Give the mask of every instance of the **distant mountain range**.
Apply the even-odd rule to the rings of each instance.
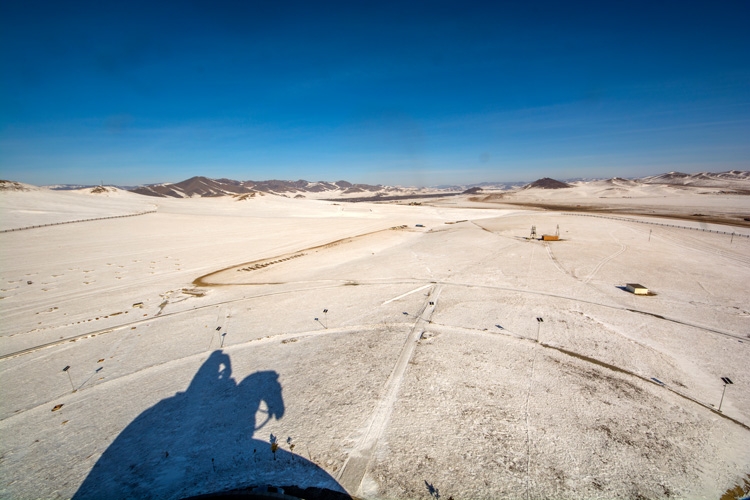
[[[640,179],[641,182],[651,184],[664,184],[703,187],[729,187],[737,182],[746,182],[750,183],[750,171],[743,171],[733,170],[728,172],[712,173],[705,172],[693,174],[687,174],[679,172],[671,172],[654,176],[646,177]]]
[[[214,179],[198,176],[176,183],[159,184],[142,186],[132,189],[132,192],[150,196],[183,198],[190,197],[211,197],[260,193],[298,196],[307,193],[331,193],[348,195],[355,194],[359,195],[366,194],[374,195],[404,191],[413,191],[379,185],[355,184],[342,180],[334,182],[321,181],[317,182],[311,182],[303,180],[292,181],[280,180],[256,181],[239,181],[228,179]]]
[[[354,197],[361,198],[378,197],[387,198],[410,195],[441,192],[448,193],[460,193],[470,189],[474,192],[482,190],[508,190],[516,188],[531,189],[529,188],[556,189],[570,187],[571,182],[585,182],[597,179],[565,179],[564,182],[548,178],[540,179],[531,183],[515,182],[488,182],[460,185],[444,185],[427,188],[415,188],[351,183],[343,180],[332,182],[324,181],[312,182],[304,180],[291,181],[287,180],[239,181],[224,178],[216,179],[198,176],[176,183],[169,183],[145,185],[136,187],[124,186],[119,187],[139,194],[157,197],[172,197],[176,198],[234,196],[262,194],[271,194],[291,197],[304,198],[308,193],[319,199],[320,195],[334,197]],[[691,174],[672,172],[640,178],[629,179],[615,178],[610,180],[626,183],[665,184],[692,187],[737,188],[750,189],[750,171],[731,170],[733,171],[715,173],[705,172]],[[58,190],[79,189],[92,186],[68,185],[54,185],[47,188]]]
[[[715,188],[740,189],[745,190],[750,189],[750,171],[742,171],[734,170],[725,172],[716,173],[704,172],[693,174],[689,174],[678,172],[671,172],[654,176],[639,178],[626,179],[617,177],[609,179],[568,179],[564,182],[549,178],[543,178],[523,186],[522,189],[536,188],[541,189],[557,189],[573,187],[573,183],[599,182],[603,181],[610,184],[624,186],[632,186],[640,184],[659,184],[675,186]]]
[[[355,184],[342,180],[331,182],[324,181],[312,182],[304,180],[291,181],[283,180],[253,181],[239,181],[228,179],[214,179],[198,176],[180,182],[140,186],[129,190],[136,193],[150,196],[183,198],[188,197],[212,197],[230,195],[241,195],[259,193],[298,197],[305,197],[305,193],[310,193],[359,198],[376,197],[389,198],[410,195],[441,192],[458,194],[470,189],[506,190],[525,185],[523,182],[492,183],[488,182],[464,185],[445,185],[423,188],[360,184]]]

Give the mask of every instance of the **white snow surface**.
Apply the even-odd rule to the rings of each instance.
[[[718,498],[750,474],[750,239],[746,228],[661,218],[665,226],[642,224],[655,219],[623,215],[619,220],[472,202],[465,196],[414,205],[337,203],[284,197],[156,199],[117,190],[66,192],[39,190],[0,192],[0,230],[58,224],[0,233],[0,498],[178,498],[259,484],[319,486],[365,498]],[[749,211],[748,196],[697,195],[661,186],[623,186],[624,204],[650,204],[690,214],[698,209],[713,213]],[[532,224],[540,234],[560,230],[561,242],[528,240]],[[565,191],[528,190],[523,196],[556,201]],[[622,289],[633,281],[647,286],[656,295],[639,297]],[[717,412],[724,387],[720,377],[732,378]],[[675,226],[736,232],[735,236]]]

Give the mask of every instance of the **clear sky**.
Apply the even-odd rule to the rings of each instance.
[[[195,175],[242,180],[297,179],[416,185],[582,177],[639,176],[676,170],[687,172],[750,169],[750,1],[503,2],[269,1],[22,1],[0,1],[0,178],[37,184],[69,183],[126,185],[179,181]]]

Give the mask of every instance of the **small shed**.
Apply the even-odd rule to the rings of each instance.
[[[544,241],[559,241],[560,230],[559,229],[559,225],[557,225],[555,235],[543,234],[541,239]],[[533,232],[535,228],[532,228]]]
[[[648,288],[640,284],[634,283],[629,283],[626,285],[626,289],[631,292],[638,295],[647,295],[650,293],[649,292]]]

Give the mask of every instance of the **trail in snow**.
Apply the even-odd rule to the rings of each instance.
[[[436,285],[430,294],[417,315],[417,319],[407,337],[404,346],[384,387],[383,394],[370,418],[364,427],[363,435],[355,446],[350,452],[337,479],[346,490],[354,494],[358,493],[363,478],[366,472],[374,450],[387,425],[395,403],[405,373],[416,346],[424,331],[424,325],[428,323],[435,309],[441,289],[441,285]]]
[[[583,281],[583,283],[588,284],[591,280],[602,267],[610,261],[617,257],[626,251],[628,247],[624,244],[621,244],[621,248],[617,251],[609,256],[601,260]]]
[[[526,472],[526,498],[530,499],[530,464],[531,460],[530,443],[529,407],[530,399],[533,388],[533,380],[535,367],[535,363],[538,350],[535,345],[534,347],[529,378],[529,385],[525,403],[525,414],[526,436],[527,457]]]
[[[392,302],[405,297],[412,294],[430,287],[434,285],[428,284],[405,293],[391,299],[385,301],[380,305],[385,305]]]
[[[218,302],[186,310],[163,314],[157,317],[153,317],[97,330],[39,345],[11,353],[0,355],[0,361],[6,359],[34,352],[38,350],[63,344],[71,341],[122,330],[128,327],[169,317],[191,313],[195,311],[220,305],[252,300],[263,297],[293,293],[301,291],[314,290],[339,287],[345,285],[345,281],[314,287],[273,292]],[[438,283],[445,286],[454,286],[491,289],[551,297],[636,313],[647,315],[663,320],[699,329],[704,331],[742,340],[747,339],[744,334],[729,332],[715,328],[657,314],[646,311],[614,304],[610,304],[536,290],[468,283],[453,282],[442,280],[437,282],[430,280],[430,284]],[[359,286],[391,284],[424,283],[424,280],[410,279],[411,280],[387,281],[358,281]],[[743,344],[743,346],[750,346],[750,344]]]

